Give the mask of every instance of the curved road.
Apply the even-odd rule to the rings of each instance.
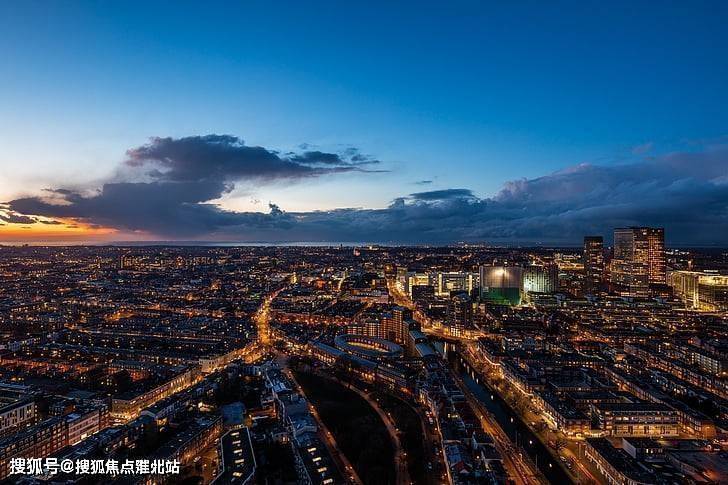
[[[322,420],[310,399],[306,396],[302,386],[298,382],[290,369],[286,368],[284,371],[289,378],[294,382],[299,391],[304,397],[309,404],[311,413],[317,422],[321,432],[320,434],[323,438],[329,450],[332,457],[336,462],[341,474],[344,478],[348,477],[350,481],[357,485],[364,485],[354,468],[338,445],[333,435]]]
[[[406,453],[403,448],[399,436],[399,432],[390,416],[385,411],[381,409],[376,401],[371,398],[369,394],[364,392],[354,386],[348,386],[349,389],[355,392],[364,399],[375,410],[382,420],[385,425],[395,447],[395,455],[394,459],[397,478],[396,481],[397,485],[409,485],[412,483],[407,464]],[[341,385],[346,385],[337,379],[336,379]]]

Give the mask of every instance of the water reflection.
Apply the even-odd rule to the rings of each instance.
[[[505,401],[490,386],[487,381],[481,380],[480,376],[460,355],[454,345],[447,342],[441,345],[443,354],[452,367],[461,377],[470,390],[490,412],[519,451],[527,454],[545,476],[552,483],[567,484],[574,483],[567,473],[559,466],[553,466],[554,458],[546,447],[521,419],[519,415],[513,412]]]

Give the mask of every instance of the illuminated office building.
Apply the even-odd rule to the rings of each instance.
[[[417,286],[431,286],[431,278],[429,274],[421,273],[409,273],[407,280],[406,290],[411,298],[413,293],[413,288]]]
[[[644,297],[649,295],[649,284],[666,284],[666,272],[664,238],[664,228],[636,227],[629,228],[619,228],[614,230],[614,255],[611,268],[611,281],[618,291],[625,296]]]
[[[481,297],[493,303],[516,305],[520,305],[523,288],[523,268],[516,266],[480,266]]]
[[[583,262],[584,266],[584,284],[583,288],[585,293],[597,293],[602,289],[604,276],[604,262],[603,239],[601,236],[586,236],[584,239]]]
[[[448,296],[453,292],[472,292],[477,285],[477,281],[478,275],[473,273],[465,272],[438,272],[437,277],[436,296]]]
[[[649,269],[648,275],[650,284],[666,284],[666,264],[665,251],[664,228],[643,228],[647,230],[648,249]]]
[[[523,268],[523,288],[524,292],[543,293],[551,293],[558,290],[558,267],[554,264],[548,264],[544,265],[530,265]]]
[[[689,271],[675,271],[670,273],[670,279],[669,284],[673,288],[675,295],[682,299],[685,303],[686,307],[697,310],[708,311],[723,311],[728,310],[728,276]]]

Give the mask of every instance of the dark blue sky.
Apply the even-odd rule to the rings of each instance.
[[[287,212],[354,207],[387,210],[403,196],[424,191],[467,188],[479,202],[501,197],[508,181],[530,180],[585,163],[606,170],[677,156],[721,152],[728,129],[728,3],[700,2],[442,2],[278,2],[193,3],[179,2],[4,2],[0,7],[0,165],[8,170],[0,178],[0,201],[32,196],[41,188],[60,187],[84,192],[117,182],[150,183],[129,172],[126,150],[147,144],[150,137],[185,137],[227,133],[287,158],[287,152],[318,151],[339,154],[351,148],[381,163],[367,165],[367,170],[335,170],[297,178],[220,174],[226,185],[211,198],[230,211],[267,212],[269,200]],[[229,234],[217,225],[185,237]],[[153,225],[136,228],[120,225],[120,230],[153,233]],[[535,239],[551,237],[545,229],[530,228]],[[115,225],[115,219],[101,216],[88,222]],[[620,221],[642,222],[638,215],[620,214]],[[463,237],[494,237],[488,233],[464,231]],[[419,205],[416,197],[404,197],[407,204]]]

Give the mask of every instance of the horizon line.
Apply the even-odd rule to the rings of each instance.
[[[583,243],[573,242],[529,242],[525,241],[499,242],[460,242],[426,243],[356,241],[256,241],[252,242],[230,241],[161,240],[141,241],[121,241],[88,242],[60,241],[0,241],[0,247],[157,247],[351,247],[351,248],[372,246],[389,247],[479,247],[508,248],[578,248],[583,247]],[[721,245],[681,244],[665,245],[666,249],[713,249],[717,250],[728,249],[728,245]],[[613,246],[605,244],[605,249]]]

